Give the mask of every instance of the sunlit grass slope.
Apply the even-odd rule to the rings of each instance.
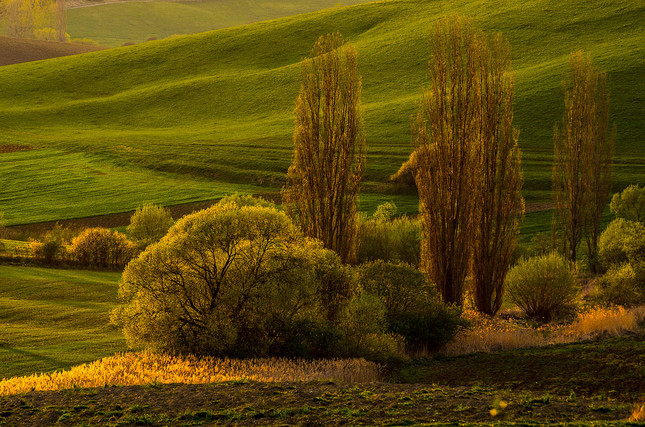
[[[268,0],[263,1],[251,0],[204,0],[200,1],[177,2],[171,1],[109,3],[91,7],[76,8],[68,10],[68,33],[74,38],[88,38],[107,46],[118,46],[126,42],[139,42],[152,38],[163,38],[174,35],[195,33],[241,25],[310,12],[328,8],[364,3],[370,0]]]
[[[515,124],[520,130],[527,201],[549,200],[553,125],[563,113],[561,82],[567,71],[568,53],[579,48],[590,52],[595,63],[608,71],[612,96],[612,118],[618,129],[615,180],[617,189],[630,183],[645,183],[645,124],[643,118],[645,51],[645,5],[637,1],[603,2],[540,0],[521,2],[390,0],[328,10],[271,21],[78,56],[0,68],[0,126],[2,143],[27,144],[40,148],[19,153],[24,162],[33,162],[33,168],[16,167],[9,173],[15,153],[0,156],[0,168],[5,185],[0,196],[0,209],[11,224],[41,220],[131,210],[141,201],[150,200],[159,203],[206,199],[213,193],[201,192],[202,184],[214,190],[251,184],[277,190],[282,184],[292,153],[293,106],[300,84],[300,62],[320,34],[338,30],[359,50],[359,69],[363,79],[363,105],[369,153],[363,191],[381,199],[387,190],[383,185],[410,153],[409,121],[427,81],[428,28],[437,17],[455,14],[470,16],[476,25],[489,32],[500,31],[511,41],[516,82]],[[69,170],[54,166],[44,149],[55,150],[61,163],[81,158],[106,174],[97,176],[84,168],[85,178],[69,183]],[[42,203],[63,206],[74,201],[72,209],[32,216],[30,209]],[[194,192],[181,189],[185,182],[197,182]],[[35,173],[40,161],[48,174]],[[150,186],[140,186],[135,182],[146,180]]]
[[[117,327],[109,324],[109,310],[117,304],[117,284],[120,273],[61,270],[7,266],[0,266],[0,378],[64,369],[111,355],[127,348],[121,332]]]

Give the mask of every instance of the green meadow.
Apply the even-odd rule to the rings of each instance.
[[[168,205],[215,198],[229,192],[255,193],[279,192],[292,154],[293,108],[300,84],[300,63],[319,35],[338,30],[358,49],[363,86],[362,101],[368,149],[367,168],[363,183],[362,209],[370,211],[381,201],[394,200],[403,212],[416,212],[415,196],[394,196],[388,178],[410,154],[409,119],[416,109],[427,80],[428,32],[434,19],[455,13],[471,17],[476,25],[489,33],[500,31],[511,41],[516,84],[514,125],[520,130],[520,145],[523,151],[524,193],[527,202],[549,202],[553,127],[563,113],[562,82],[567,73],[568,53],[583,48],[598,66],[608,72],[612,97],[612,118],[617,130],[614,183],[615,191],[632,183],[645,184],[645,157],[642,72],[645,67],[645,5],[636,1],[601,2],[540,0],[520,4],[507,0],[497,2],[389,0],[331,9],[76,56],[15,65],[0,68],[0,118],[2,143],[28,145],[37,149],[0,155],[0,175],[4,179],[0,207],[10,225],[129,211],[146,201]],[[551,222],[527,216],[527,228],[548,231]],[[209,9],[215,2],[178,5]],[[96,6],[83,12],[99,11],[106,6]],[[166,3],[144,3],[158,8]],[[130,25],[122,18],[123,29]]]
[[[117,46],[129,42],[141,42],[153,38],[163,38],[184,34],[189,34],[242,25],[310,12],[328,8],[364,3],[369,0],[303,0],[269,1],[243,0],[206,0],[204,1],[182,1],[127,2],[119,3],[95,4],[90,7],[81,7],[68,10],[68,32],[72,38],[87,38],[105,46]]]
[[[120,329],[109,323],[109,310],[117,305],[117,283],[121,273],[64,270],[9,266],[0,266],[0,375],[0,379],[40,372],[49,372],[92,361],[128,349]]]

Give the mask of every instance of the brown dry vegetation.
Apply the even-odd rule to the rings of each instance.
[[[9,65],[53,58],[57,57],[75,55],[105,49],[105,47],[61,42],[4,37],[0,37],[0,66]]]
[[[3,144],[1,145],[0,146],[0,154],[24,151],[35,149],[35,147],[30,146],[26,145],[10,144]]]
[[[479,352],[503,351],[524,348],[541,347],[559,344],[572,343],[610,336],[619,336],[639,331],[639,324],[645,320],[645,305],[629,309],[618,307],[603,308],[599,307],[579,312],[574,321],[569,324],[560,324],[552,323],[536,328],[527,325],[524,321],[513,319],[492,318],[467,308],[463,316],[473,323],[473,328],[459,333],[456,338],[445,347],[443,354],[451,356],[469,354]]]

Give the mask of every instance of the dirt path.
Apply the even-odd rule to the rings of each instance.
[[[90,7],[99,6],[116,3],[135,2],[152,2],[157,0],[102,0],[98,1],[80,0],[67,0],[65,8],[68,9],[83,8]],[[187,2],[189,1],[194,2],[198,2],[202,0],[166,0],[164,1],[179,2]]]

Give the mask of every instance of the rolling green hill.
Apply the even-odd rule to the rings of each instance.
[[[605,2],[535,0],[519,3],[512,1],[389,0],[321,11],[265,22],[82,55],[0,68],[0,144],[26,144],[38,149],[0,155],[0,174],[3,180],[0,207],[10,225],[131,210],[143,201],[168,204],[209,199],[233,189],[247,192],[279,190],[292,155],[293,106],[300,84],[300,62],[320,34],[338,30],[357,47],[363,83],[363,106],[369,154],[363,189],[363,208],[390,197],[385,183],[410,153],[409,118],[421,96],[421,88],[427,81],[427,35],[430,24],[438,17],[454,14],[467,15],[486,32],[501,31],[511,42],[516,82],[515,125],[520,129],[525,181],[524,193],[528,202],[549,200],[553,126],[563,113],[561,81],[566,77],[568,53],[578,48],[590,52],[595,63],[608,71],[612,96],[612,117],[617,127],[615,188],[632,183],[645,184],[644,72],[645,68],[645,5],[636,0]]]
[[[118,46],[127,42],[141,42],[151,38],[161,38],[181,34],[189,34],[230,27],[315,11],[327,8],[364,3],[370,0],[262,0],[203,0],[201,1],[156,1],[95,4],[91,7],[79,7],[68,10],[68,33],[74,38],[88,38],[106,46]]]

